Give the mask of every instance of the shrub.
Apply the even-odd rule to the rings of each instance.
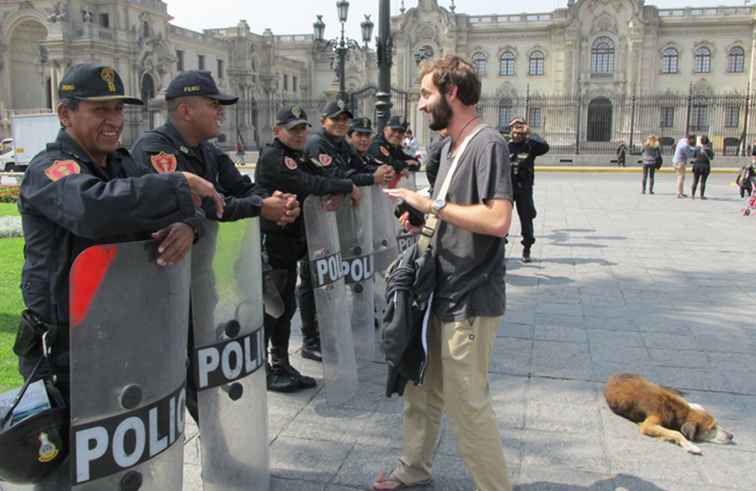
[[[19,195],[19,186],[0,186],[0,203],[13,203],[17,202]]]

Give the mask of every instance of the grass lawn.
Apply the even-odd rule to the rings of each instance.
[[[0,203],[0,216],[18,216],[19,214],[16,203]]]
[[[23,310],[23,304],[19,286],[20,282],[20,276],[23,263],[23,238],[6,238],[0,240],[0,393],[21,384],[21,379],[17,370],[17,358],[12,351],[21,311]]]

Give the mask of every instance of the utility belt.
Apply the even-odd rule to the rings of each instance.
[[[69,347],[68,330],[68,325],[60,325],[48,323],[39,318],[38,316],[29,310],[22,311],[22,314],[16,339],[13,348],[14,353],[20,357],[28,357],[37,356],[41,354],[48,355],[54,350],[55,354],[60,353],[67,352]]]

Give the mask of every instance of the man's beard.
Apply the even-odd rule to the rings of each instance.
[[[434,105],[430,110],[431,121],[429,126],[431,130],[436,131],[448,128],[448,126],[452,117],[453,113],[452,109],[444,97],[441,97],[440,102]]]

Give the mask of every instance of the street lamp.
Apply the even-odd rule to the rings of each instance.
[[[392,38],[390,30],[390,0],[380,0],[379,7],[379,35],[376,41],[377,55],[377,62],[379,71],[378,80],[378,91],[376,95],[376,131],[380,134],[383,130],[390,117],[392,105],[391,100],[391,85],[392,47]]]
[[[350,49],[361,49],[360,44],[356,41],[345,36],[345,24],[348,18],[349,4],[348,0],[339,0],[336,4],[339,22],[341,23],[341,30],[339,38],[326,41],[324,38],[326,26],[321,15],[317,15],[317,19],[313,26],[315,42],[324,49],[332,49],[336,57],[336,70],[339,81],[339,99],[345,101],[347,97],[346,90],[345,73],[346,57]],[[374,25],[367,14],[364,21],[360,24],[363,44],[366,50],[372,37]]]

